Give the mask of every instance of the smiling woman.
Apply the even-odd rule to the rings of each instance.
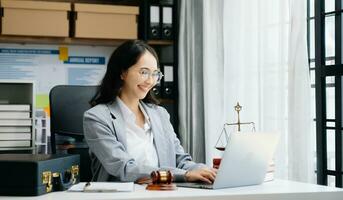
[[[97,93],[92,100],[91,103],[94,107],[84,113],[84,135],[90,149],[90,154],[92,161],[92,165],[93,181],[136,181],[142,178],[149,176],[152,171],[161,170],[171,170],[174,176],[174,181],[202,181],[210,183],[214,181],[216,174],[216,170],[209,168],[203,164],[193,162],[191,156],[184,151],[175,133],[169,120],[169,115],[165,109],[157,105],[156,101],[151,94],[151,90],[161,79],[164,75],[159,71],[158,62],[158,58],[155,51],[149,46],[143,42],[138,40],[126,42],[117,48],[112,54],[107,67],[107,70]]]
[[[127,101],[136,102],[139,100],[144,98],[150,90],[157,82],[156,75],[154,79],[150,74],[156,74],[158,71],[157,64],[157,60],[151,53],[147,51],[147,52],[143,53],[135,65],[134,65],[121,75],[121,80],[123,81],[123,85],[119,94],[120,98],[123,99],[125,98]]]
[[[93,106],[100,104],[113,102],[119,94],[125,82],[123,79],[125,74],[133,71],[136,67],[140,68],[142,67],[150,69],[152,68],[157,69],[158,67],[158,58],[156,53],[154,49],[142,41],[135,40],[133,41],[129,41],[124,43],[115,50],[112,54],[110,58],[108,63],[106,72],[101,84],[98,93],[94,97],[91,102]],[[156,104],[157,102],[149,91],[142,100],[143,102]]]

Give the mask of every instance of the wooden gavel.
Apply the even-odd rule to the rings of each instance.
[[[171,184],[173,179],[173,175],[172,175],[171,171],[167,170],[165,171],[155,171],[151,172],[151,177],[153,185],[154,184]]]

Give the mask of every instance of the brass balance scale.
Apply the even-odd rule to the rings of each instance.
[[[223,126],[223,128],[219,137],[215,145],[215,148],[220,151],[224,151],[226,147],[229,140],[229,137],[232,132],[241,132],[241,126],[247,127],[246,131],[247,130],[248,130],[252,132],[255,132],[255,123],[253,122],[241,122],[240,119],[240,111],[242,110],[242,106],[241,106],[238,101],[237,104],[234,108],[237,113],[237,122],[235,123],[225,123]],[[213,166],[214,168],[218,168],[221,160],[221,158],[214,158],[213,161]]]

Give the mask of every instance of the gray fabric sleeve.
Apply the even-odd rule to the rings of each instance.
[[[162,116],[161,119],[165,119],[165,121],[163,121],[164,126],[167,131],[167,134],[171,135],[174,145],[174,147],[176,155],[176,166],[177,168],[174,173],[175,177],[175,181],[185,181],[185,177],[184,176],[186,172],[186,171],[201,168],[208,168],[205,164],[201,163],[196,163],[192,161],[192,157],[187,153],[184,150],[180,143],[180,140],[178,139],[170,122],[170,117],[169,113],[164,109],[166,108],[159,107],[159,110]]]

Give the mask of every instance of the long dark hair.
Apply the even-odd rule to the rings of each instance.
[[[123,81],[120,77],[122,73],[126,72],[130,67],[137,63],[141,56],[147,51],[151,53],[159,63],[157,54],[156,54],[155,50],[144,42],[139,40],[131,40],[125,42],[115,49],[110,58],[108,63],[106,72],[97,92],[93,98],[91,99],[90,104],[93,106],[100,104],[105,104],[113,102],[119,94],[120,89],[123,85]],[[158,102],[153,96],[152,91],[149,91],[146,96],[142,101],[148,103],[158,104]]]

